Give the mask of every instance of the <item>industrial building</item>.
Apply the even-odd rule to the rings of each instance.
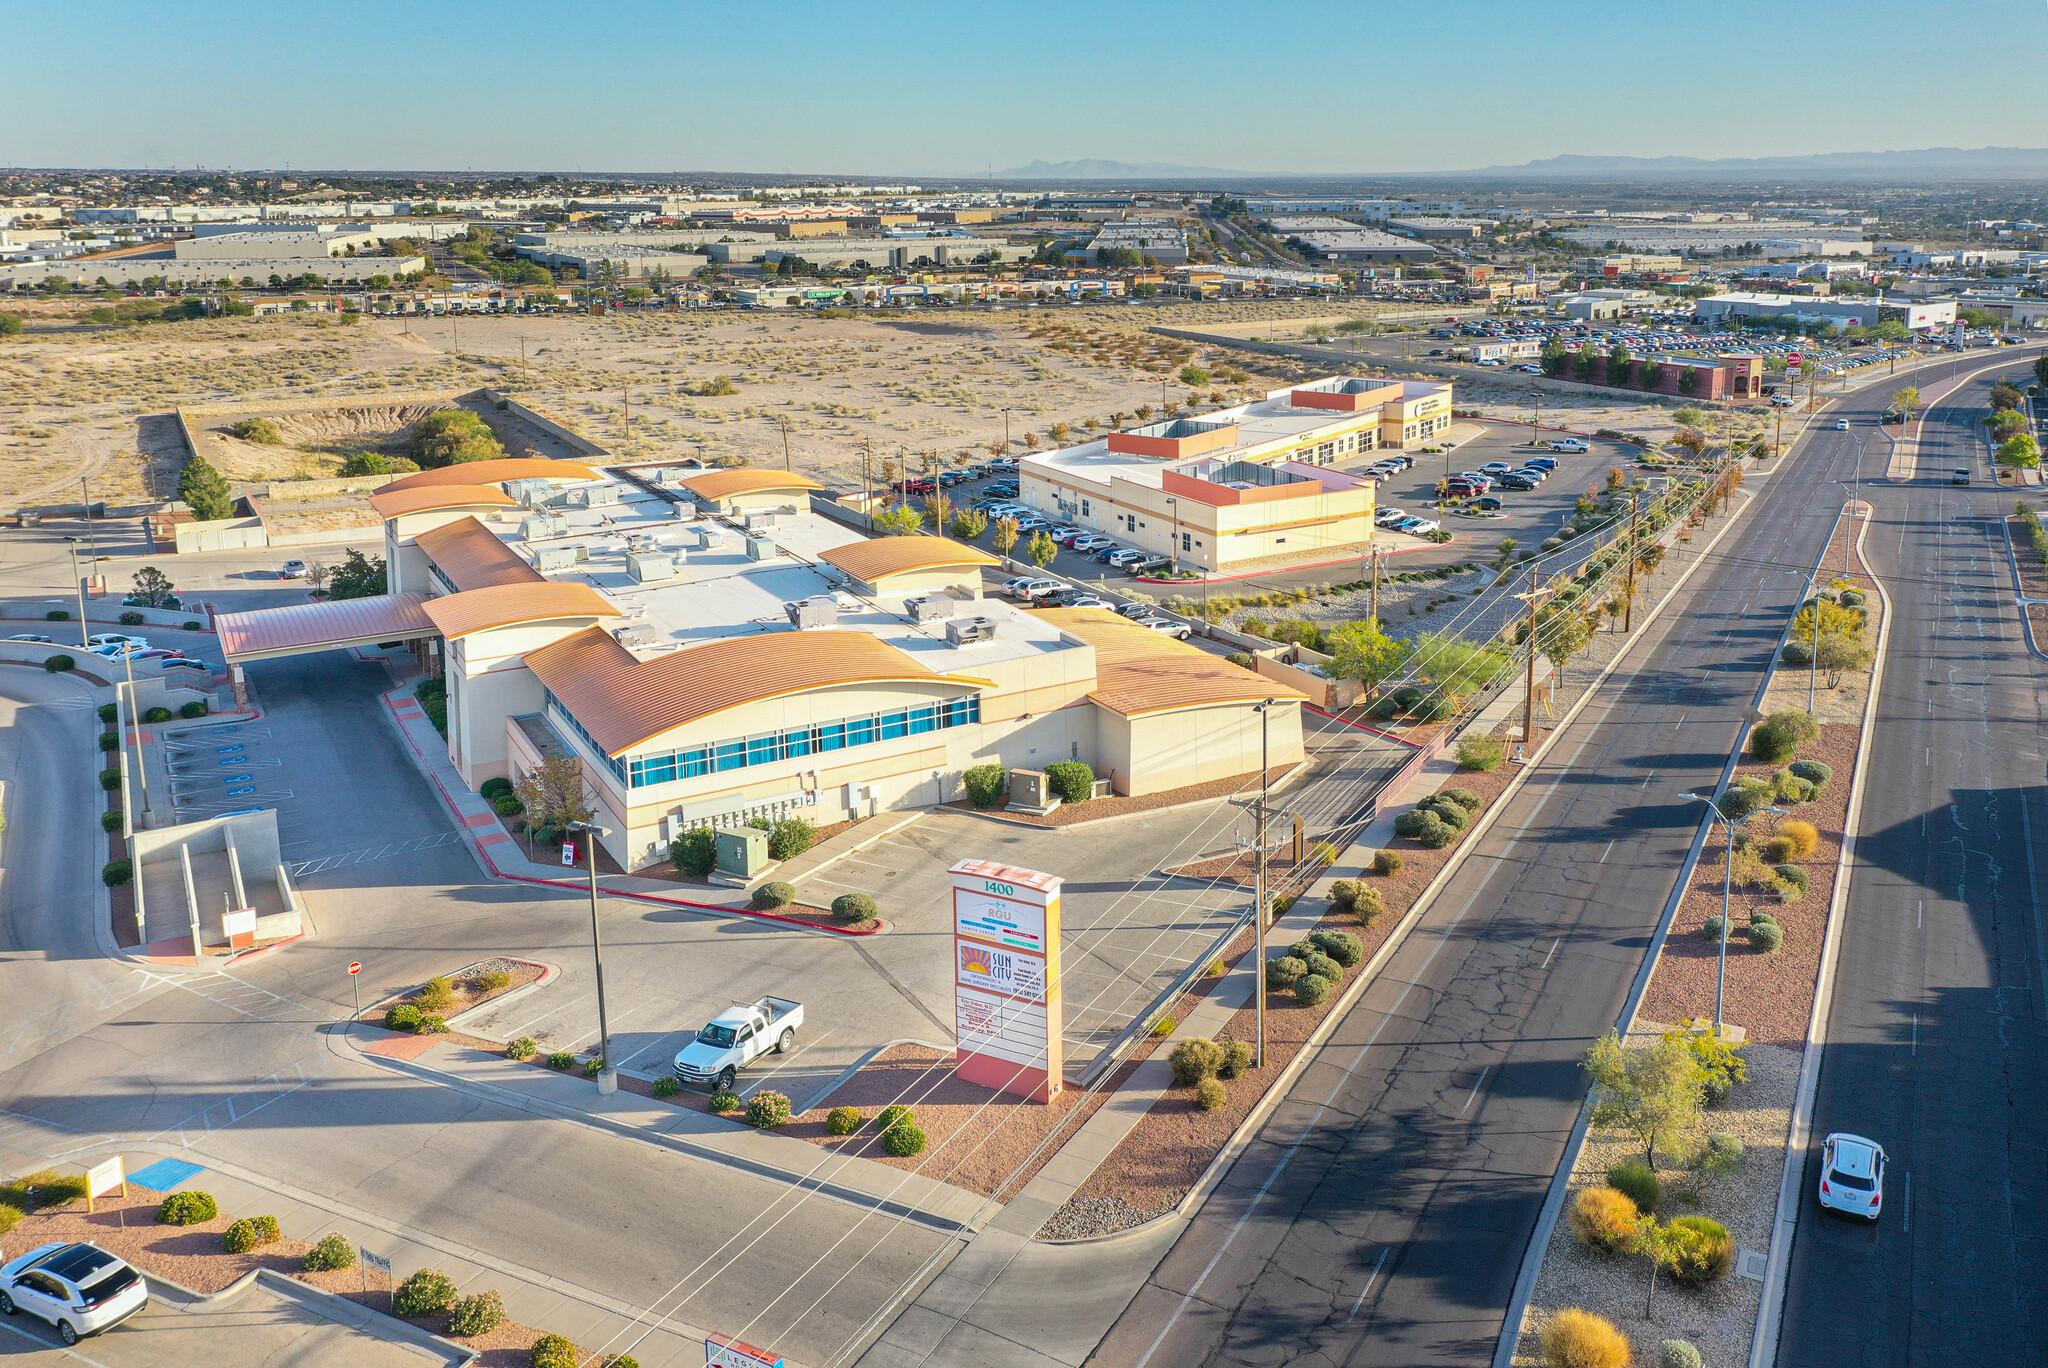
[[[1356,262],[1397,263],[1426,263],[1437,258],[1436,249],[1416,240],[1373,229],[1348,226],[1342,229],[1313,229],[1288,235],[1290,241],[1299,241],[1315,255],[1326,260]]]
[[[1870,327],[1885,319],[1896,319],[1913,331],[1944,329],[1954,324],[1957,312],[1956,299],[1917,299],[1866,297],[1831,298],[1788,294],[1731,292],[1696,300],[1696,315],[1704,321],[1752,317],[1793,318],[1804,323]]]
[[[133,254],[0,264],[0,290],[37,288],[53,276],[87,287],[105,281],[108,288],[138,288],[142,280],[155,277],[171,288],[213,286],[224,280],[256,288],[311,272],[330,285],[362,286],[378,275],[394,278],[427,270],[429,262],[422,256],[394,257],[366,256],[329,258],[234,258],[178,260],[167,256]]]
[[[1101,252],[1108,249],[1135,250],[1161,267],[1179,267],[1189,262],[1185,229],[1168,220],[1129,220],[1107,223],[1079,256],[1089,265],[1099,264]]]
[[[1438,217],[1417,217],[1399,216],[1388,219],[1388,226],[1393,232],[1423,240],[1477,239],[1497,224],[1497,220]]]
[[[873,538],[813,510],[814,481],[768,470],[603,472],[577,463],[514,458],[429,471],[384,485],[371,500],[385,524],[388,595],[223,615],[216,622],[236,682],[251,661],[381,641],[412,641],[447,684],[447,753],[466,784],[530,773],[550,754],[577,759],[609,853],[627,870],[658,862],[683,830],[798,814],[823,824],[957,798],[965,768],[990,761],[1025,770],[1079,758],[1120,794],[1149,794],[1257,771],[1264,699],[1273,765],[1301,760],[1300,692],[1101,610],[1038,612],[980,596],[991,556],[944,537]]]
[[[1000,253],[1017,258],[1026,254],[1003,239],[974,236],[936,234],[927,236],[908,236],[811,239],[797,244],[719,243],[709,245],[710,260],[722,263],[763,262],[773,266],[787,256],[818,265],[827,265],[840,269],[867,270],[908,269],[923,265],[962,265],[974,263],[986,254]]]

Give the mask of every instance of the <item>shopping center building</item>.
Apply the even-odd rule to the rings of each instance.
[[[1101,610],[1036,611],[982,596],[992,556],[935,535],[876,538],[812,509],[813,480],[773,471],[601,470],[569,462],[516,458],[427,471],[383,486],[370,500],[385,522],[390,594],[226,615],[216,621],[235,676],[255,660],[364,643],[410,641],[447,687],[447,752],[465,784],[530,773],[550,754],[576,757],[611,856],[629,870],[657,862],[684,829],[795,814],[822,824],[960,797],[964,769],[989,761],[1027,770],[1078,758],[1121,794],[1151,794],[1257,771],[1263,729],[1276,768],[1302,759],[1299,692]]]

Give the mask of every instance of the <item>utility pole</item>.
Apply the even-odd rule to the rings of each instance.
[[[592,930],[596,994],[599,1022],[601,1068],[597,1087],[601,1094],[613,1094],[617,1087],[617,1072],[610,1047],[600,932],[596,856],[596,839],[601,834],[610,834],[604,827],[589,822],[573,821],[567,824],[571,834],[580,831],[585,834]]]
[[[862,512],[865,516],[871,511],[873,478],[872,473],[872,438],[864,438],[862,442],[863,464],[863,501]]]
[[[1370,610],[1370,617],[1376,629],[1381,628],[1379,612],[1382,549],[1377,541],[1371,542],[1372,574]]]
[[[1627,590],[1624,631],[1625,635],[1632,631],[1632,619],[1633,605],[1636,592],[1635,581],[1637,554],[1637,522],[1640,510],[1640,490],[1633,490],[1632,495],[1632,509],[1628,533],[1627,556]]]
[[[86,619],[86,598],[84,580],[80,575],[76,552],[76,538],[67,536],[66,541],[74,572],[74,579],[77,591],[81,645],[85,650],[90,651],[90,629]]]
[[[622,389],[623,417],[622,416],[623,428],[622,442],[630,440],[630,389]]]
[[[785,472],[791,472],[792,470],[787,417],[777,417],[778,424],[781,429],[785,454]]]
[[[1526,602],[1528,606],[1525,630],[1527,653],[1525,684],[1525,709],[1523,735],[1523,745],[1525,749],[1533,745],[1534,667],[1538,652],[1537,641],[1537,610],[1539,601],[1555,591],[1538,587],[1538,572],[1532,568],[1530,575],[1530,587],[1528,592],[1513,596]]]
[[[88,535],[89,549],[89,565],[96,570],[97,557],[96,546],[96,537],[92,523],[92,508],[89,489],[89,478],[81,476],[82,497],[82,509]]]

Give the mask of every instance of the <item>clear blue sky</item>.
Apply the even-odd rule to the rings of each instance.
[[[1977,0],[1965,7],[1905,0],[1724,0],[1721,4],[1639,0],[1362,0],[1326,5],[908,3],[517,3],[118,0],[24,5],[7,20],[7,114],[0,121],[0,162],[13,165],[814,172],[941,175],[1089,157],[1274,172],[1424,172],[1516,163],[1557,154],[1727,156],[2048,143],[2037,96],[2013,75],[2048,48],[2048,5],[2041,0]]]

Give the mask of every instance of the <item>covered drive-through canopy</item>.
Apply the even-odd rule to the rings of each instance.
[[[415,640],[439,635],[440,630],[424,610],[426,594],[402,593],[356,599],[336,600],[217,615],[216,624],[224,654],[229,664],[384,642]]]

